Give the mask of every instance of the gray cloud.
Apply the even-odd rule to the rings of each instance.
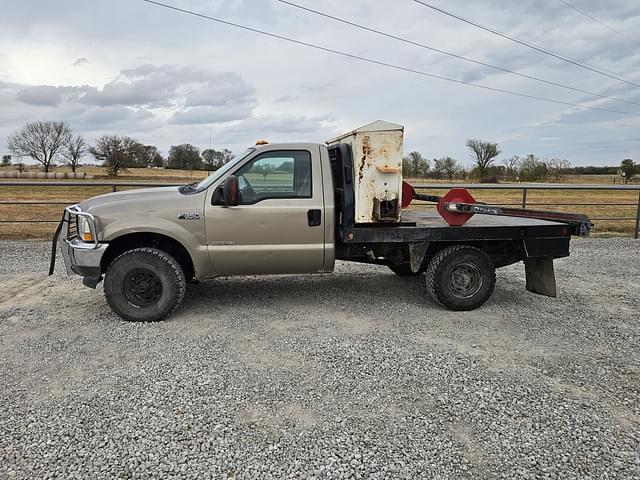
[[[239,105],[217,106],[198,106],[175,112],[168,120],[168,124],[178,124],[182,125],[195,124],[210,124],[227,122],[245,119],[251,115],[251,109],[250,105],[244,104]]]
[[[209,71],[185,66],[145,64],[134,68],[123,69],[116,78],[99,87],[86,85],[29,85],[0,81],[0,101],[3,105],[0,115],[0,135],[5,138],[10,126],[14,128],[27,121],[53,118],[67,120],[75,130],[90,136],[106,133],[147,134],[165,128],[193,125],[215,125],[246,120],[252,116],[252,111],[256,104],[255,89],[235,73]]]
[[[266,139],[271,142],[292,142],[304,140],[322,142],[337,135],[341,131],[332,117],[328,116],[311,116],[301,115],[274,114],[270,115],[255,115],[240,121],[221,125],[219,129],[213,129],[221,134],[225,141],[242,148],[252,144],[257,138]]]
[[[294,101],[299,99],[300,97],[296,95],[281,95],[283,96],[277,97],[274,101],[277,103],[284,103]]]
[[[241,126],[247,130],[255,130],[275,135],[279,138],[285,135],[289,141],[296,141],[296,137],[303,134],[307,135],[320,131],[336,132],[334,123],[334,119],[330,116],[281,115],[264,115],[248,118]],[[324,141],[327,138],[322,137]],[[297,138],[299,142],[300,138]]]
[[[55,106],[60,104],[62,100],[62,95],[60,89],[53,86],[42,85],[38,86],[34,86],[28,87],[17,92],[17,99],[22,102],[33,105],[48,106]]]
[[[84,57],[82,57],[75,60],[72,65],[75,67],[84,65],[90,63],[88,59]]]
[[[112,105],[119,105],[157,107],[166,107],[180,105],[191,107],[196,106],[221,106],[233,103],[253,103],[254,89],[235,73],[220,73],[170,65],[156,66],[148,64],[134,68],[122,70],[118,78],[104,85],[102,89],[90,88],[79,99],[84,103],[103,106]]]
[[[103,107],[119,105],[123,106],[156,108],[174,106],[181,107],[241,105],[251,106],[255,104],[255,90],[238,75],[233,73],[216,73],[184,67],[145,65],[134,69],[123,70],[117,79],[107,83],[101,88],[90,86],[58,86],[46,85],[24,86],[16,94],[16,98],[21,102],[32,105],[49,106],[56,106],[66,102],[76,102]]]
[[[139,121],[151,118],[154,116],[151,111],[143,109],[136,109],[119,106],[109,106],[90,109],[81,115],[75,122],[83,124],[108,126],[118,122],[129,121]]]
[[[215,72],[171,65],[144,65],[122,70],[116,78],[101,87],[62,85],[28,85],[0,81],[0,101],[4,100],[5,107],[0,114],[0,134],[9,132],[2,125],[45,118],[53,118],[67,120],[75,130],[91,137],[107,133],[119,133],[147,135],[160,129],[189,127],[191,136],[197,127],[222,126],[230,141],[254,140],[252,131],[257,130],[268,136],[286,136],[287,132],[308,133],[321,130],[323,119],[300,116],[272,115],[253,117],[253,110],[257,103],[255,89],[235,73]],[[177,131],[167,138],[175,138],[177,142],[194,140],[180,135]],[[10,112],[22,112],[21,118],[10,117]],[[168,148],[168,144],[160,143],[160,148]],[[29,106],[28,111],[18,105]]]

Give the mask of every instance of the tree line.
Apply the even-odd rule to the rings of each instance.
[[[41,164],[44,172],[49,172],[52,166],[58,163],[66,164],[75,173],[82,158],[91,155],[104,166],[110,176],[116,176],[128,168],[146,168],[150,167],[192,170],[216,170],[233,158],[233,153],[226,148],[221,150],[207,149],[201,151],[196,147],[188,143],[172,146],[166,159],[155,146],[142,144],[133,138],[123,135],[104,135],[98,138],[93,145],[89,145],[81,135],[73,133],[67,122],[45,121],[28,122],[20,129],[11,133],[6,141],[10,152],[17,157],[28,157]],[[11,164],[13,155],[3,155],[1,165],[6,166]]]
[[[466,143],[473,160],[473,166],[468,169],[455,159],[448,156],[431,160],[427,159],[419,151],[413,151],[403,158],[403,176],[415,178],[427,178],[451,180],[456,179],[474,179],[484,183],[496,183],[501,180],[533,182],[554,180],[559,181],[564,175],[575,174],[620,174],[626,183],[636,175],[640,175],[640,164],[635,164],[630,158],[622,161],[620,167],[572,167],[568,160],[559,158],[542,159],[534,154],[523,156],[516,155],[501,160],[500,164],[495,163],[501,153],[498,143],[470,138]]]
[[[227,149],[218,150],[208,149],[201,151],[195,146],[187,143],[171,146],[166,159],[154,145],[145,145],[128,136],[102,135],[90,146],[80,134],[74,134],[66,122],[48,121],[28,122],[20,129],[11,133],[6,141],[10,152],[17,157],[29,157],[41,164],[46,173],[58,162],[65,164],[75,173],[81,159],[90,154],[105,167],[109,176],[116,176],[127,168],[142,168],[149,167],[194,170],[216,170],[233,158],[233,153]],[[430,161],[417,151],[410,152],[403,160],[403,173],[404,177],[444,179],[448,180],[473,178],[481,182],[494,183],[500,180],[515,181],[537,181],[560,180],[563,175],[587,173],[617,173],[627,182],[640,173],[640,164],[636,164],[630,159],[622,160],[620,167],[572,167],[568,160],[556,158],[541,159],[532,153],[522,157],[516,155],[502,160],[500,165],[495,163],[502,152],[496,142],[473,139],[465,141],[475,164],[468,170],[454,158],[447,156]],[[11,165],[11,155],[3,155],[1,166]]]

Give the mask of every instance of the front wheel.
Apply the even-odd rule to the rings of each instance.
[[[457,245],[444,248],[433,257],[426,270],[426,284],[429,294],[439,303],[449,309],[459,311],[472,310],[484,304],[494,291],[495,285],[495,268],[493,262],[489,256],[481,250],[471,246]]]
[[[117,257],[110,265],[105,275],[104,288],[106,300],[113,311],[123,318],[130,321],[157,321],[166,317],[175,311],[183,300],[186,289],[186,280],[183,270],[178,262],[170,255],[160,250],[152,248],[137,248],[126,252]]]

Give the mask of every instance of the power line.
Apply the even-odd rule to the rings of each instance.
[[[564,0],[560,0],[560,2],[582,15],[601,25],[611,31],[617,34],[626,38],[636,45],[640,47],[640,43],[631,37],[613,27],[593,16]]]
[[[461,60],[486,67],[503,72],[531,80],[581,93],[601,98],[640,106],[640,103],[632,101],[605,95],[589,91],[526,74],[498,66],[493,65],[430,46],[372,28],[328,14],[297,4],[287,0],[277,0],[280,2],[323,17],[327,18],[370,32],[402,42]]]
[[[553,52],[544,48],[537,46],[480,24],[420,0],[413,0],[414,2],[438,12],[491,33],[539,52],[590,71],[619,81],[633,86],[640,87],[639,83],[621,78],[622,76],[608,73],[599,68],[591,66],[583,62],[577,61]]]
[[[623,111],[590,106],[522,93],[460,80],[434,74],[377,60],[313,44],[281,35],[221,19],[189,10],[178,7],[153,0],[142,0],[143,2],[194,16],[237,28],[293,43],[299,45],[334,54],[344,57],[419,75],[477,88],[545,102],[586,109],[640,117],[640,113]]]

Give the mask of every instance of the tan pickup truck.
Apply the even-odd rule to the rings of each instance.
[[[580,230],[574,221],[476,215],[463,225],[453,226],[435,212],[403,211],[402,152],[403,127],[379,120],[324,144],[312,143],[260,144],[250,148],[201,182],[183,186],[139,189],[98,196],[66,208],[54,238],[50,273],[55,265],[56,244],[60,246],[68,273],[82,276],[84,285],[94,288],[104,277],[104,291],[108,304],[122,318],[134,321],[154,321],[167,317],[181,304],[188,282],[233,275],[278,274],[316,274],[333,272],[336,259],[388,266],[396,275],[424,277],[426,289],[437,302],[450,309],[467,310],[480,306],[493,294],[496,268],[524,260],[527,274],[527,290],[555,297],[553,259],[569,255],[569,238]],[[445,204],[452,211],[463,208],[464,202]]]

